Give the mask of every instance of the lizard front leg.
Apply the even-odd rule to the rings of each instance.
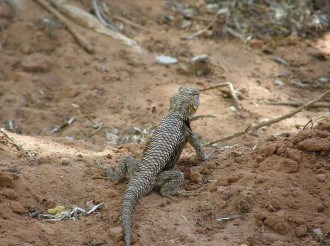
[[[202,143],[198,137],[191,131],[189,131],[189,133],[187,137],[188,142],[190,143],[195,150],[198,158],[201,160],[208,160],[210,157],[210,155],[207,155],[205,151]]]

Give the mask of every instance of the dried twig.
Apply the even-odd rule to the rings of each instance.
[[[267,102],[268,105],[275,105],[288,106],[299,107],[303,105],[303,103],[295,102]],[[324,102],[319,102],[309,106],[309,108],[330,108],[330,103]]]
[[[191,121],[193,121],[206,118],[217,118],[215,116],[207,114],[208,115],[200,115],[192,116],[190,120]]]
[[[142,30],[147,32],[156,34],[157,32],[153,30],[146,28],[142,26],[127,19],[121,16],[115,15],[113,15],[113,19],[114,18],[123,22],[127,24]]]
[[[60,137],[67,128],[68,130],[68,126],[69,128],[76,120],[76,118],[74,117],[70,117],[69,119],[64,122],[61,126],[57,127],[56,127],[53,129],[52,130],[53,133],[58,133],[58,134]]]
[[[250,124],[244,131],[238,132],[236,133],[220,139],[206,143],[205,146],[210,146],[216,143],[222,142],[247,134],[249,134],[257,130],[262,127],[271,125],[278,122],[291,117],[298,113],[304,109],[305,109],[324,98],[326,95],[330,93],[330,90],[327,90],[316,98],[304,104],[300,107],[295,110],[294,110],[289,113],[277,118],[255,125]]]
[[[86,51],[90,53],[94,53],[94,51],[91,45],[84,37],[80,35],[77,31],[65,17],[54,8],[47,2],[44,0],[33,0],[40,5],[55,16],[57,18],[64,24],[66,28],[72,35],[81,47],[83,47]],[[60,4],[53,0],[51,0],[52,4],[58,7],[58,5]]]
[[[72,5],[68,4],[63,4],[65,3],[59,4],[57,2],[57,6],[61,11],[61,12],[73,19],[76,23],[86,28],[88,28],[94,30],[95,32],[103,34],[111,37],[117,40],[119,40],[125,44],[131,47],[136,51],[139,53],[143,53],[144,51],[142,47],[134,40],[129,38],[121,33],[116,31],[114,31],[104,26],[96,17],[85,11]]]
[[[6,133],[5,129],[1,128],[0,131],[9,141],[13,143],[16,148],[23,152],[27,154],[31,157],[33,157],[37,154],[33,152],[26,149],[22,147],[22,145],[17,143],[14,138],[13,138]]]
[[[106,17],[103,11],[102,7],[99,6],[99,1],[97,0],[92,0],[92,4],[94,9],[95,14],[98,19],[102,24],[103,25],[110,29],[114,31],[118,31],[114,24]]]
[[[307,122],[305,126],[304,125],[303,130],[308,129],[312,129],[317,122],[324,119],[329,116],[329,113],[327,113],[322,115],[321,115],[313,118]]]
[[[199,36],[206,32],[207,32],[207,30],[211,28],[213,25],[214,21],[212,22],[206,27],[205,28],[198,31],[190,35],[183,37],[180,38],[182,39],[189,40],[194,39]]]
[[[238,110],[242,109],[241,105],[240,105],[238,97],[235,89],[234,88],[233,84],[230,82],[224,82],[226,83],[221,83],[207,87],[203,89],[200,89],[200,91],[204,91],[214,89],[219,87],[228,86],[230,93],[234,101],[234,107]]]

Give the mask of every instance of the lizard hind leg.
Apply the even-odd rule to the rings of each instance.
[[[160,188],[160,192],[162,196],[170,198],[172,198],[172,196],[183,195],[189,195],[190,192],[183,191],[177,190],[178,186],[184,181],[184,175],[182,172],[173,170],[168,170],[163,172],[162,172],[157,176],[155,186],[156,188]]]
[[[113,170],[112,168],[106,168],[104,169],[106,173],[108,178],[113,181],[121,181],[124,177],[126,172],[126,170],[128,174],[130,179],[131,179],[138,168],[137,162],[133,157],[129,156],[125,156],[119,163],[116,167],[114,171]]]

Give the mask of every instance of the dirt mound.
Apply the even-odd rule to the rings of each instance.
[[[105,175],[96,165],[102,163],[114,167],[123,156],[129,154],[137,158],[141,157],[143,144],[125,142],[144,138],[153,121],[156,125],[168,111],[168,98],[183,84],[203,89],[228,81],[232,82],[238,96],[244,114],[238,115],[228,89],[218,87],[201,92],[201,104],[197,114],[210,115],[192,122],[192,127],[205,143],[242,131],[252,124],[276,118],[292,111],[291,101],[297,106],[314,98],[329,87],[330,68],[330,34],[316,40],[301,40],[296,37],[248,46],[237,39],[226,38],[217,40],[201,36],[194,40],[181,39],[210,22],[202,19],[203,25],[192,25],[188,30],[178,22],[172,11],[159,1],[109,1],[116,25],[124,34],[137,41],[147,52],[140,54],[118,41],[72,23],[79,33],[90,42],[95,50],[95,54],[90,54],[80,47],[61,22],[34,1],[0,1],[0,124],[15,141],[37,155],[31,158],[16,147],[0,132],[0,245],[123,245],[119,206],[128,181],[117,184],[93,177]],[[196,159],[193,149],[187,146],[176,168],[184,172],[186,179],[181,187],[201,195],[170,200],[154,192],[142,199],[133,213],[133,240],[136,245],[250,245],[330,245],[329,176],[329,126],[327,119],[312,129],[301,130],[309,120],[326,112],[329,98],[324,98],[321,106],[309,108],[292,117],[262,129],[253,135],[231,140],[212,160],[201,162]],[[33,216],[39,211],[46,213],[51,207],[76,205],[84,209],[89,204],[105,203],[102,208],[78,220],[51,221]],[[160,65],[154,58],[160,55],[171,56],[178,60],[178,64]],[[190,62],[193,58],[207,55],[207,69],[191,66]],[[68,2],[91,13],[91,1],[69,1]],[[210,154],[215,149],[208,148]]]
[[[134,232],[134,239],[137,245],[166,245],[174,242],[184,245],[237,245],[241,244],[254,245],[329,245],[330,221],[327,219],[330,213],[328,180],[329,176],[330,123],[324,121],[313,129],[303,130],[296,134],[287,134],[283,136],[273,136],[255,143],[247,143],[243,146],[238,146],[217,155],[215,159],[201,164],[196,161],[191,148],[186,148],[177,168],[185,172],[187,179],[182,187],[199,192],[199,197],[179,198],[174,201],[163,198],[155,192],[142,199],[133,216]],[[96,175],[105,175],[94,164],[93,158],[88,158],[90,152],[84,153],[81,145],[70,146],[77,149],[76,154],[71,156],[72,150],[66,146],[65,151],[52,154],[45,150],[35,159],[17,156],[18,152],[7,142],[3,141],[1,145],[12,153],[11,161],[5,162],[5,167],[0,170],[1,241],[7,243],[25,243],[25,245],[41,245],[45,242],[58,245],[76,244],[81,245],[93,245],[100,243],[115,245],[122,242],[122,231],[120,227],[119,214],[120,202],[126,183],[113,184],[109,181],[93,179]],[[82,206],[89,200],[96,202],[103,202],[107,205],[96,213],[77,221],[61,221],[50,223],[47,220],[29,217],[34,212],[62,205],[67,206],[74,204]],[[129,151],[138,157],[141,153],[141,146],[134,144],[121,149],[109,148],[96,154],[98,161],[114,163]],[[28,146],[27,140],[17,135],[14,137]],[[51,150],[54,144],[47,139],[43,140]],[[65,144],[64,139],[58,139],[59,144]],[[36,146],[43,141],[36,139]]]

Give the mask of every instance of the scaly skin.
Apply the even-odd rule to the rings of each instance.
[[[168,113],[157,128],[155,132],[148,142],[139,165],[133,158],[128,156],[123,159],[114,171],[110,168],[106,169],[109,179],[119,181],[123,178],[126,170],[128,171],[131,180],[125,192],[122,204],[122,218],[125,242],[126,246],[131,245],[131,215],[134,207],[139,199],[149,193],[154,187],[158,187],[162,196],[168,197],[184,193],[177,191],[177,187],[183,182],[184,176],[182,172],[173,170],[172,169],[180,156],[184,145],[188,142],[195,148],[197,155],[202,161],[208,158],[199,139],[191,130],[189,120],[196,111],[199,105],[199,92],[197,89],[188,87],[180,87],[179,91],[170,100],[170,108]]]

